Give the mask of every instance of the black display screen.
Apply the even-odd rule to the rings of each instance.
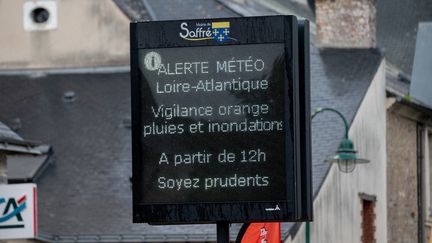
[[[182,48],[140,49],[139,54],[139,66],[142,77],[142,124],[143,128],[142,141],[142,188],[140,202],[144,204],[250,201],[281,201],[287,199],[287,193],[295,193],[286,190],[287,179],[293,182],[293,178],[286,178],[287,170],[285,161],[286,149],[292,149],[286,146],[286,133],[291,133],[290,126],[285,119],[285,105],[284,90],[288,81],[285,71],[285,52],[283,43],[276,44],[255,44],[232,46],[213,46]]]

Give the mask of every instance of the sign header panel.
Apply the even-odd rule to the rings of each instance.
[[[8,185],[0,185],[0,239],[26,239],[35,238],[37,234],[36,199],[36,184],[12,184]]]

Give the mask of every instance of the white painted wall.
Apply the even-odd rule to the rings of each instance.
[[[56,27],[48,30],[32,31],[26,30],[24,23],[26,10],[24,6],[30,2],[38,2],[38,0],[0,0],[0,69],[52,68],[79,67],[125,65],[129,64],[129,20],[115,4],[112,0],[56,0],[57,18]]]
[[[385,60],[380,66],[369,88],[355,117],[349,132],[349,136],[353,141],[359,157],[368,159],[372,162],[368,164],[357,165],[352,173],[346,174],[339,171],[337,165],[333,165],[317,196],[314,201],[314,222],[310,223],[311,243],[349,243],[361,242],[361,200],[358,193],[364,193],[376,196],[376,227],[375,238],[378,243],[387,242],[387,217],[386,172],[386,121],[385,90]],[[303,224],[294,239],[289,238],[285,242],[305,243],[305,228]]]

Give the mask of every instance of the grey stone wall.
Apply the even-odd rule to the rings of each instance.
[[[323,47],[354,48],[367,48],[376,46],[376,0],[316,0],[316,12],[317,36],[318,46]]]
[[[387,214],[388,220],[388,242],[395,243],[418,242],[418,217],[417,194],[417,178],[416,141],[416,122],[403,117],[391,111],[387,111],[387,190],[388,210]]]

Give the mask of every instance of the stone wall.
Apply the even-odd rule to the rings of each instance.
[[[387,181],[388,185],[387,189],[388,209],[388,242],[394,243],[413,242],[418,242],[418,224],[417,185],[417,170],[416,149],[417,145],[416,136],[416,122],[403,117],[389,110],[387,114]]]
[[[316,10],[317,38],[318,46],[323,47],[350,48],[367,48],[376,46],[376,7],[375,0],[316,0]]]

